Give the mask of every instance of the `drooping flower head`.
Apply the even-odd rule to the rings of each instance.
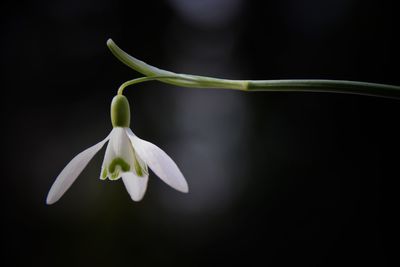
[[[104,140],[85,150],[73,158],[69,164],[65,167],[56,179],[48,194],[46,204],[52,204],[59,200],[72,184],[97,152],[108,142],[100,174],[100,180],[115,180],[122,179],[129,194],[134,201],[140,201],[143,197],[146,191],[149,175],[149,171],[148,167],[161,179],[176,190],[186,193],[188,192],[188,185],[183,175],[175,163],[163,150],[151,143],[141,139],[134,134],[130,128],[130,108],[129,103],[126,97],[122,95],[118,95],[113,98],[111,106],[111,118],[113,129],[109,135]]]

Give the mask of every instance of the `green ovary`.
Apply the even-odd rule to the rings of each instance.
[[[129,103],[126,97],[122,95],[118,95],[113,98],[111,106],[111,119],[113,127],[129,127],[130,123],[130,108]]]

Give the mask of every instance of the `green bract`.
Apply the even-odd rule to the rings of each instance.
[[[126,97],[122,95],[116,95],[113,99],[111,105],[111,119],[113,127],[129,127],[130,123],[130,108],[129,103]]]

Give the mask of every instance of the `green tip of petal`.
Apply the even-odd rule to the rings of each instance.
[[[111,105],[111,119],[113,127],[129,127],[130,123],[130,108],[129,103],[126,97],[122,95],[116,95],[113,99]]]
[[[104,180],[107,178],[108,174],[108,172],[106,168],[104,168],[101,175],[101,179]]]
[[[111,174],[110,179],[111,180],[117,180],[119,176],[120,172],[118,169],[116,172],[115,170],[115,172]]]

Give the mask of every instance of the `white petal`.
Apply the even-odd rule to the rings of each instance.
[[[118,157],[123,159],[127,163],[130,165],[130,172],[134,167],[134,158],[135,160],[134,151],[132,145],[130,141],[124,128],[118,127],[114,127],[110,135],[110,140],[107,146],[102,166],[102,170],[100,174],[100,179],[104,180],[107,177],[103,177],[103,171],[106,170],[108,171],[109,166],[114,159]],[[113,180],[120,179],[122,171],[113,178],[111,178],[112,174],[107,172],[108,177]]]
[[[110,142],[108,142],[105,153],[103,161],[101,168],[100,177],[101,180],[103,180],[107,179],[108,175],[108,167],[113,157],[112,155],[112,151],[111,147]]]
[[[153,171],[159,178],[172,187],[177,190],[186,193],[188,192],[188,185],[183,175],[173,160],[162,150],[155,145],[151,143],[141,139],[134,135],[132,131],[128,128],[126,128],[129,137],[135,150],[141,158]]]
[[[112,160],[115,156],[113,148],[113,136],[115,136],[115,129],[114,127],[109,136],[109,141],[107,145],[103,161],[100,174],[100,178],[101,180],[105,180],[107,177],[103,178],[103,171],[106,170],[108,171],[108,167]],[[108,176],[108,172],[107,175]]]
[[[136,201],[140,201],[143,197],[146,191],[147,187],[148,179],[148,175],[141,177],[136,176],[133,172],[125,172],[127,173],[122,173],[122,179],[126,188],[132,199],[132,200]]]
[[[68,164],[61,172],[56,179],[51,188],[48,194],[46,201],[47,204],[52,204],[59,200],[61,197],[68,189],[73,183],[89,162],[108,140],[110,136],[107,136],[104,140],[85,150],[73,158]]]
[[[112,132],[112,135],[110,139],[110,144],[112,148],[114,155],[121,157],[127,161],[132,161],[134,156],[133,153],[132,145],[129,141],[125,128],[119,127],[115,127]]]

